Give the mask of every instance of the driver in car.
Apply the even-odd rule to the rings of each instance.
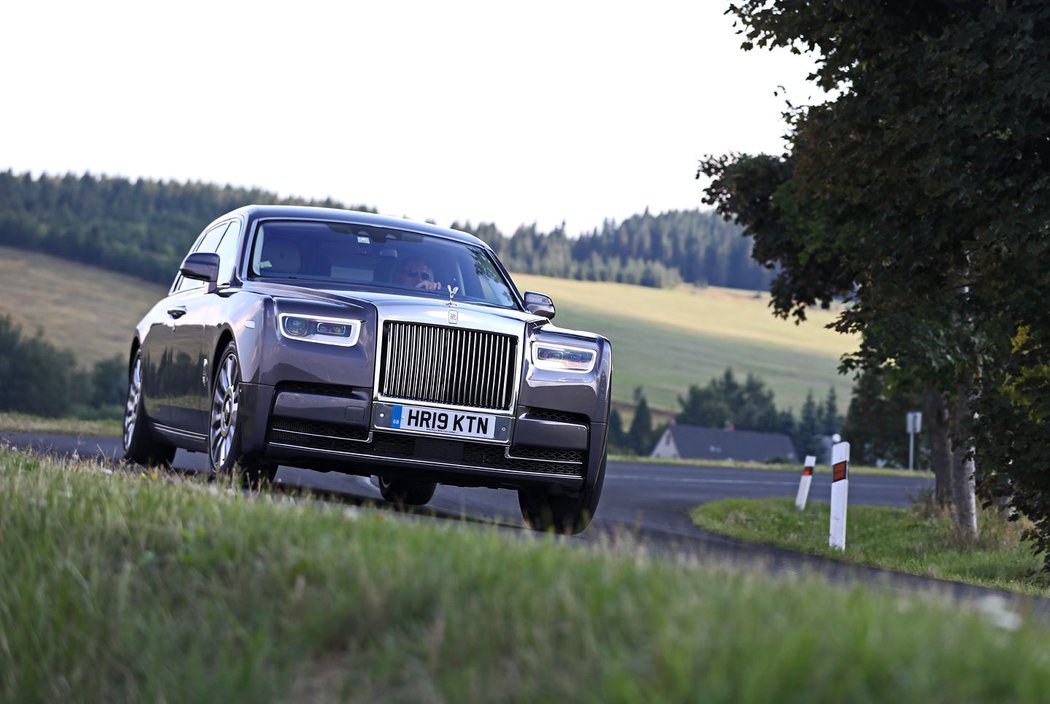
[[[428,290],[439,290],[443,288],[442,284],[436,280],[431,267],[423,260],[417,257],[411,257],[399,267],[397,280],[401,285]]]

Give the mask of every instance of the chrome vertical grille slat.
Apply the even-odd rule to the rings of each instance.
[[[505,378],[506,374],[506,362],[505,353],[506,341],[501,339],[500,344],[499,360],[500,358],[498,378]],[[501,390],[498,402],[501,406],[505,406],[507,403],[507,399],[505,394],[505,390]]]
[[[482,370],[480,392],[482,396],[481,403],[487,406],[495,405],[493,401],[490,397],[491,387],[491,376],[490,376],[492,365],[488,364]],[[485,359],[492,359],[492,355],[491,346],[492,340],[490,336],[484,336],[482,340],[483,354]]]
[[[415,401],[496,410],[509,410],[512,402],[517,338],[510,335],[458,328],[396,321],[387,321],[384,328],[381,372],[379,382],[379,392],[386,397]]]

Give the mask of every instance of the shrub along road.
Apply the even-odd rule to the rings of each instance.
[[[830,581],[840,583],[864,583],[899,592],[935,592],[962,599],[1006,598],[1023,610],[1050,616],[1050,600],[1014,595],[996,590],[867,568],[719,536],[697,528],[690,519],[689,510],[702,503],[729,498],[794,497],[799,481],[795,472],[610,461],[601,503],[590,529],[566,541],[639,548],[664,557],[730,564],[747,569],[763,569],[779,574],[818,574]],[[515,533],[523,528],[514,492],[439,486],[431,503],[423,509],[406,511],[419,519],[430,517],[497,526]],[[276,480],[284,487],[306,488],[323,500],[361,504],[375,503],[379,510],[402,511],[382,502],[377,487],[367,478],[282,467]],[[120,439],[108,437],[53,435],[0,431],[0,437],[17,447],[85,458],[97,458],[112,462],[120,455]],[[904,507],[933,483],[927,476],[853,475],[850,480],[850,503]],[[207,472],[205,455],[179,450],[173,465],[178,471]],[[830,493],[830,476],[817,470],[810,495],[811,501],[826,501]]]

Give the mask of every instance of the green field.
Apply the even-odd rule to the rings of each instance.
[[[799,410],[809,389],[820,402],[834,385],[843,413],[852,392],[849,378],[836,374],[840,356],[857,348],[855,339],[842,336],[823,327],[835,317],[831,311],[814,311],[807,322],[799,326],[774,317],[768,306],[769,295],[731,289],[683,287],[667,290],[608,283],[573,281],[526,275],[514,275],[519,288],[544,292],[554,298],[558,312],[555,321],[562,326],[600,332],[612,341],[614,349],[614,399],[628,402],[635,386],[642,386],[652,407],[678,411],[677,399],[692,383],[705,384],[731,366],[741,381],[747,372],[758,374],[775,393],[777,407]]]
[[[356,506],[294,502],[280,495],[248,496],[223,485],[105,469],[87,462],[58,461],[0,450],[0,701],[168,701],[645,702],[1044,701],[1050,684],[1050,648],[1045,623],[998,602],[982,608],[859,588],[834,587],[810,577],[773,578],[707,563],[700,565],[651,559],[631,548],[627,535],[614,548],[583,548],[549,537],[510,535],[491,527],[406,519]]]
[[[694,383],[704,384],[731,366],[741,378],[749,371],[758,374],[775,393],[778,406],[799,409],[809,389],[821,400],[833,384],[844,412],[850,393],[850,380],[836,374],[837,359],[855,343],[822,327],[833,316],[820,310],[802,327],[774,318],[767,307],[768,295],[727,289],[683,287],[670,291],[618,284],[572,281],[525,275],[514,276],[520,288],[545,292],[555,298],[560,326],[598,331],[613,340],[615,362],[614,401],[629,405],[634,387],[642,385],[652,407],[677,411],[676,397]],[[126,354],[133,327],[166,288],[112,272],[29,251],[0,247],[0,313],[8,314],[30,335],[40,328],[49,342],[74,350],[82,366],[118,354]]]
[[[36,252],[0,246],[0,314],[5,314],[22,327],[24,335],[33,335],[40,328],[46,340],[59,347],[73,350],[81,366],[86,367],[99,360],[128,353],[134,326],[159,298],[166,293],[166,287],[148,284],[138,279]]]

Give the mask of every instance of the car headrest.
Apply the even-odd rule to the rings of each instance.
[[[292,241],[280,239],[267,239],[264,243],[260,266],[266,273],[274,273],[291,274],[300,272],[302,264],[302,257],[299,245]]]

